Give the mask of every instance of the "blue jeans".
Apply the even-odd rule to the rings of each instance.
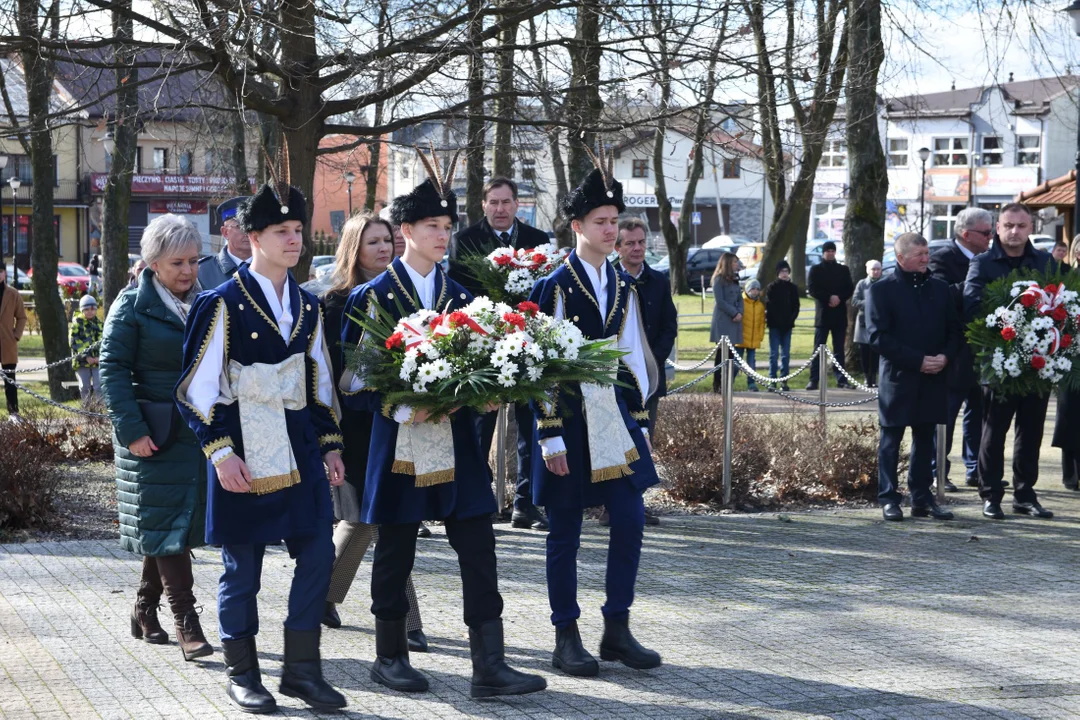
[[[782,377],[789,374],[791,340],[792,336],[792,330],[782,330],[774,328],[769,328],[769,343],[770,347],[769,364],[769,377]],[[779,365],[779,376],[778,373],[778,363]]]
[[[756,372],[756,349],[737,347],[736,349],[740,357],[744,358],[747,365]],[[756,383],[754,379],[748,375],[748,387],[756,387]],[[734,376],[738,374],[740,368],[736,364]]]

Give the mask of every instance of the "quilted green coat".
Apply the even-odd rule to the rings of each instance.
[[[152,284],[153,271],[144,270],[137,288],[123,292],[110,308],[104,329],[100,358],[102,391],[113,426],[121,547],[144,556],[174,555],[204,544],[207,462],[192,430],[177,416],[177,440],[169,447],[145,459],[129,453],[128,445],[149,433],[137,400],[170,401],[182,371],[184,327],[178,316],[167,309]]]

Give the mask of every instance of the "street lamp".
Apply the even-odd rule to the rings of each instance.
[[[348,212],[350,218],[353,214],[352,193],[352,186],[357,176],[351,171],[346,171],[343,176],[347,183],[348,191]]]
[[[1073,233],[1074,237],[1080,233],[1080,123],[1078,123],[1077,136],[1077,147],[1075,159],[1076,176],[1074,180],[1075,192],[1074,198],[1073,221]],[[1075,35],[1080,36],[1080,0],[1074,0],[1070,6],[1061,11],[1067,13],[1072,21]]]
[[[919,192],[920,208],[920,235],[925,236],[925,214],[924,210],[925,204],[925,187],[926,163],[930,156],[931,152],[928,148],[922,147],[917,152],[921,162],[921,175]]]
[[[15,277],[12,281],[13,288],[19,289],[17,274],[16,251],[16,240],[18,224],[17,221],[17,201],[16,194],[21,185],[21,181],[17,176],[13,175],[8,181],[9,186],[11,187],[13,208],[12,215],[12,232],[10,236],[10,243],[12,258],[12,263],[15,270]]]
[[[7,166],[9,159],[6,154],[0,154],[0,184],[3,180],[2,176],[3,171]],[[2,194],[0,196],[0,222],[4,222],[3,221]],[[0,243],[0,259],[6,252],[2,246],[2,243]],[[13,217],[14,215],[14,201],[13,203]],[[11,237],[10,231],[7,238]]]

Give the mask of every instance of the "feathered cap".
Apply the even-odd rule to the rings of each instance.
[[[272,179],[245,202],[239,205],[236,214],[237,221],[242,229],[246,232],[260,231],[271,225],[293,220],[306,224],[308,219],[305,198],[299,189],[290,185],[289,155],[287,141],[283,138],[278,150],[276,161],[266,154],[266,165]]]
[[[458,217],[456,196],[452,189],[454,174],[460,152],[455,152],[445,173],[432,144],[430,159],[419,147],[415,148],[428,176],[425,180],[408,193],[394,199],[390,211],[391,222],[397,225],[416,222],[428,217],[448,216],[455,222]]]
[[[600,140],[596,154],[586,144],[585,149],[594,167],[579,186],[570,191],[562,201],[561,211],[568,220],[580,219],[596,208],[604,206],[615,206],[620,214],[625,211],[622,186],[613,176],[614,153],[610,151],[606,152]]]

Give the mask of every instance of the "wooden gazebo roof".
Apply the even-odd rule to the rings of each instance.
[[[1066,175],[1046,181],[1033,189],[1021,192],[1016,196],[1016,200],[1034,208],[1055,207],[1060,209],[1073,208],[1075,201],[1075,191],[1076,171],[1072,170]]]

